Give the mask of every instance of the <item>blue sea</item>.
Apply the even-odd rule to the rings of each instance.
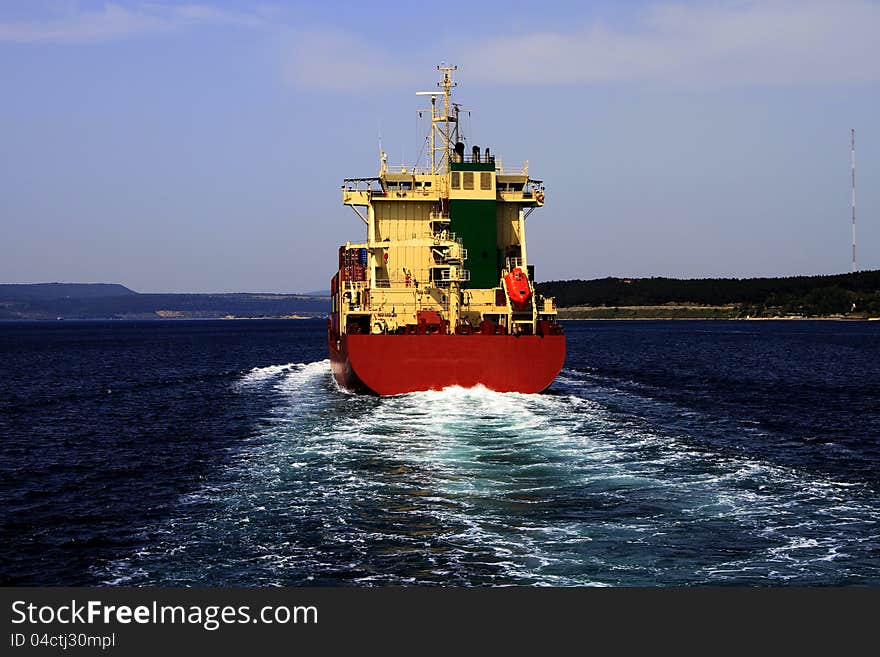
[[[522,585],[531,586],[880,585],[880,322],[744,321],[603,321],[566,323],[568,359],[557,381],[542,395],[499,394],[483,389],[451,389],[383,398],[348,394],[333,383],[326,355],[324,321],[0,322],[0,583],[7,585],[247,586]]]

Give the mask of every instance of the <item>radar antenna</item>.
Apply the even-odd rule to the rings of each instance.
[[[852,267],[852,272],[856,272],[856,201],[855,166],[855,131],[853,127],[851,130],[851,159],[852,181]]]

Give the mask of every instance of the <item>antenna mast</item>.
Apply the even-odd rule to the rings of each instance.
[[[856,198],[855,175],[855,131],[853,127],[851,130],[851,154],[852,176],[852,272],[856,272]]]
[[[457,85],[452,79],[451,73],[457,70],[457,66],[444,66],[436,66],[443,74],[442,80],[437,85],[442,91],[419,92],[415,95],[431,95],[431,101],[431,170],[431,174],[435,174],[445,170],[452,144],[453,134],[450,129],[450,123],[455,124],[454,135],[457,140],[458,128],[458,108],[455,107],[454,115],[450,115],[450,107],[451,89]],[[438,111],[436,100],[441,93],[443,97],[443,108]],[[440,136],[440,146],[437,145],[437,136]],[[438,153],[442,153],[438,163]]]

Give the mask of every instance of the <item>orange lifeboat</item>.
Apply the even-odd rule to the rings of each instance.
[[[520,306],[525,304],[531,295],[531,292],[526,274],[518,266],[504,276],[504,280],[507,293],[512,302],[516,305]]]

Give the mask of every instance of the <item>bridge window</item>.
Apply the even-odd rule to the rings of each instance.
[[[491,172],[481,172],[480,177],[480,190],[491,190]]]
[[[474,173],[471,171],[464,171],[463,174],[463,190],[474,190]]]
[[[460,189],[460,172],[455,171],[451,173],[451,189]]]

